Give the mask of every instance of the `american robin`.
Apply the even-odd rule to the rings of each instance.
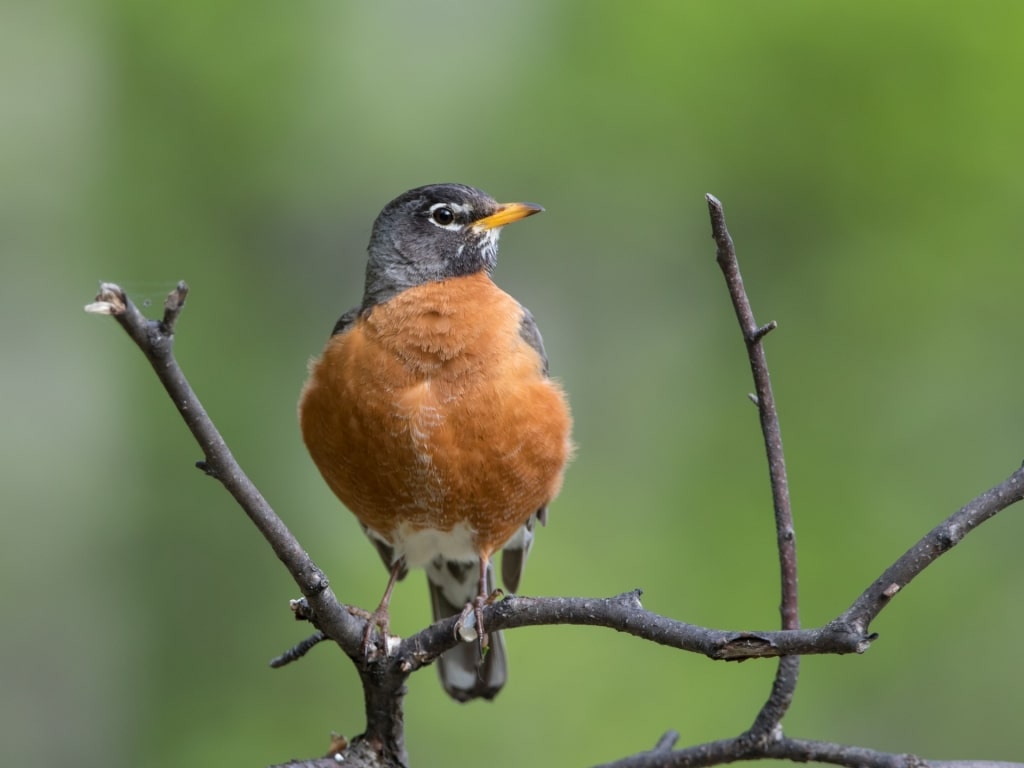
[[[391,572],[387,587],[363,641],[368,650],[375,625],[387,636],[389,599],[395,583],[414,567],[426,568],[435,619],[460,614],[463,627],[476,627],[479,642],[464,642],[438,659],[444,689],[457,701],[495,697],[507,678],[507,662],[501,633],[485,634],[480,613],[494,587],[493,556],[502,549],[502,578],[507,590],[517,591],[537,522],[545,524],[547,506],[558,493],[571,451],[571,417],[563,389],[548,376],[548,363],[540,333],[530,312],[491,281],[501,227],[543,210],[528,203],[500,204],[480,190],[460,184],[437,184],[410,190],[389,203],[377,217],[370,238],[363,302],[340,317],[321,357],[313,361],[298,407],[305,445],[330,488],[356,516]]]

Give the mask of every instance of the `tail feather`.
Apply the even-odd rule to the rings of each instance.
[[[442,685],[448,694],[457,701],[467,702],[477,698],[493,699],[502,688],[507,678],[507,656],[501,632],[490,632],[488,648],[482,656],[478,642],[462,642],[442,655],[438,660],[438,669]],[[461,614],[466,605],[477,597],[479,586],[479,563],[451,561],[438,558],[427,567],[428,582],[433,610],[434,621]],[[494,567],[488,563],[487,580],[488,594],[494,589]]]

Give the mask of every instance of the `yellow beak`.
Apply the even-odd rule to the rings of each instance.
[[[502,204],[497,212],[476,221],[472,224],[473,228],[487,230],[498,228],[543,211],[542,207],[534,203],[514,203]]]

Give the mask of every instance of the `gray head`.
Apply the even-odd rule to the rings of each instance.
[[[462,184],[434,184],[410,190],[388,203],[376,219],[369,244],[363,310],[385,301],[403,290],[431,282],[493,270],[496,262],[498,238],[502,226],[543,210],[540,206],[526,203],[501,204],[480,190]]]

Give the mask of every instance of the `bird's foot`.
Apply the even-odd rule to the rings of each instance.
[[[371,612],[357,606],[351,605],[343,605],[343,608],[349,613],[354,616],[368,621],[372,616]]]
[[[388,651],[389,639],[389,612],[387,607],[381,605],[372,613],[366,613],[366,622],[362,643],[362,652],[365,660],[371,660],[377,655],[378,649],[386,656]],[[381,635],[381,640],[379,644],[374,642],[374,631],[379,628]]]
[[[379,627],[381,634],[380,648],[386,658],[389,653],[392,639],[389,633],[389,605],[393,589],[396,582],[404,573],[405,568],[404,559],[399,559],[392,566],[386,589],[376,610],[366,616],[367,622],[362,643],[362,652],[365,660],[372,660],[376,654],[377,647],[373,640],[374,629]]]
[[[456,624],[456,634],[464,642],[479,641],[481,652],[485,651],[488,645],[488,635],[485,629],[483,619],[483,609],[500,599],[504,593],[499,588],[490,593],[478,595],[464,607]]]

